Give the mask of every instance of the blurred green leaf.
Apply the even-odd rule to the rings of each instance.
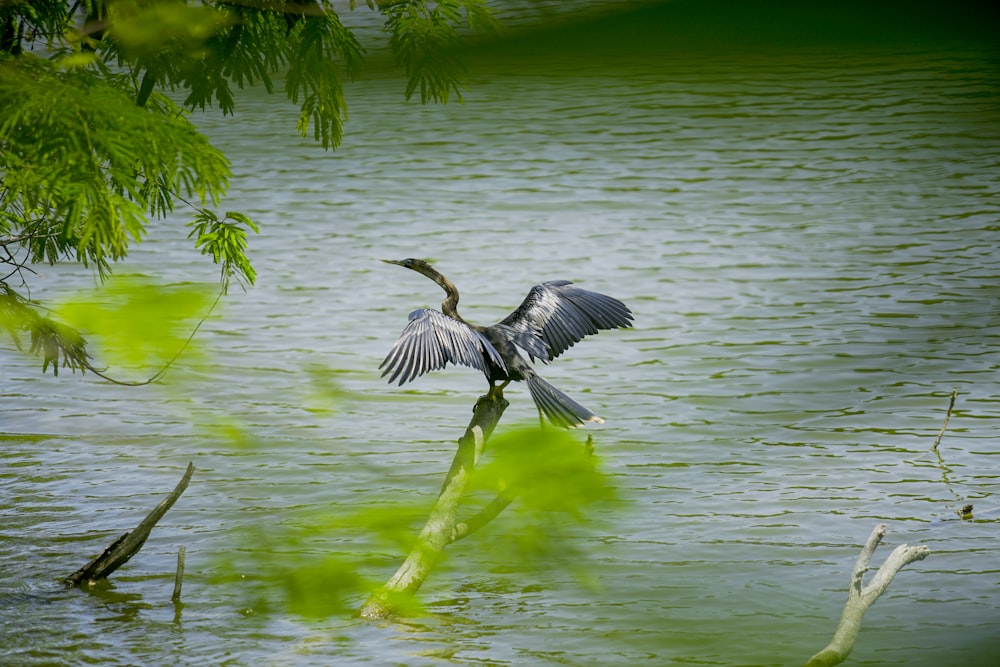
[[[319,364],[311,364],[303,370],[308,380],[303,388],[305,393],[302,403],[304,409],[311,412],[323,414],[332,412],[341,404],[352,397],[352,392],[343,388],[337,378],[338,371]]]
[[[58,64],[63,68],[86,67],[90,66],[96,63],[98,58],[95,53],[87,51],[82,51],[69,54],[59,59]]]
[[[531,427],[497,433],[490,441],[486,460],[474,474],[472,488],[513,497],[512,505],[489,527],[497,537],[488,542],[492,558],[504,563],[505,568],[537,570],[551,568],[569,571],[578,576],[586,574],[584,565],[588,557],[586,533],[598,525],[596,514],[611,507],[621,509],[621,501],[608,475],[600,470],[600,460],[572,433],[560,429]]]
[[[354,613],[361,599],[376,588],[385,569],[398,561],[399,555],[410,547],[428,508],[424,503],[413,503],[412,497],[387,498],[382,494],[377,504],[348,507],[296,507],[285,515],[270,513],[266,520],[236,530],[236,547],[231,553],[220,555],[218,570],[231,573],[242,572],[248,575],[238,581],[249,604],[259,610],[280,609],[306,617],[318,617]],[[404,597],[399,600],[410,613],[419,611],[419,602]]]
[[[516,495],[518,505],[525,510],[533,512],[559,513],[577,521],[586,521],[586,511],[590,506],[616,499],[616,493],[608,478],[599,468],[599,460],[572,434],[561,429],[531,427],[516,429],[497,434],[489,442],[488,461],[475,472],[474,486]]]
[[[162,0],[158,2],[118,1],[107,4],[108,14],[106,22],[109,27],[107,33],[125,52],[134,55],[142,55],[171,48],[193,50],[231,21],[226,15],[210,7],[186,4],[179,1]]]
[[[100,340],[101,358],[117,365],[136,367],[161,367],[170,361],[185,344],[195,326],[211,306],[214,295],[205,286],[189,285],[162,286],[139,277],[115,276],[103,289],[80,293],[62,303],[56,310],[62,321]]]

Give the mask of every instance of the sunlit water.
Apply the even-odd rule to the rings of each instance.
[[[235,176],[228,207],[252,214],[263,230],[251,243],[260,283],[246,294],[234,293],[198,335],[207,357],[185,370],[185,358],[162,386],[128,390],[78,375],[40,376],[37,362],[4,350],[0,490],[0,661],[4,664],[668,664],[779,665],[800,663],[827,643],[836,624],[859,547],[879,521],[890,526],[877,562],[899,543],[926,544],[933,555],[904,569],[867,616],[852,662],[867,665],[992,665],[1000,651],[1000,428],[998,280],[1000,276],[1000,71],[978,53],[803,52],[791,57],[719,57],[514,74],[497,68],[481,75],[461,106],[402,104],[400,81],[369,80],[350,85],[351,117],[343,147],[329,154],[293,134],[295,112],[279,99],[247,94],[235,119],[199,118],[199,122],[232,160]],[[587,339],[541,373],[608,420],[591,431],[604,464],[630,505],[579,535],[587,582],[568,571],[525,572],[506,566],[502,526],[452,546],[446,570],[432,576],[420,594],[431,614],[405,624],[370,625],[341,612],[318,620],[287,611],[278,591],[256,600],[241,583],[268,573],[227,570],[224,559],[235,552],[254,562],[245,531],[303,525],[318,513],[348,514],[404,496],[420,511],[433,499],[483,378],[461,368],[422,378],[404,390],[383,384],[376,367],[413,308],[440,302],[439,289],[422,277],[376,259],[428,256],[460,286],[466,318],[488,324],[504,316],[536,281],[565,278],[624,299],[636,313],[636,329]],[[61,590],[57,582],[134,524],[177,482],[189,460],[198,468],[190,487],[137,556],[113,577],[114,589],[93,594]],[[192,252],[182,230],[160,230],[129,259],[130,267],[165,282],[211,282],[217,268]],[[92,282],[83,270],[49,268],[33,282],[34,296],[51,299]],[[343,534],[319,529],[288,557],[352,552]],[[374,581],[391,575],[403,552],[388,547],[360,556]],[[512,386],[505,422],[531,422],[535,413],[525,389]],[[169,603],[178,546],[188,551],[182,610]],[[938,458],[930,451],[954,388],[959,397]],[[974,520],[955,515],[964,503],[975,504]]]

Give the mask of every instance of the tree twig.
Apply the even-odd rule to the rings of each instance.
[[[470,535],[483,527],[491,521],[513,502],[515,496],[504,494],[500,494],[476,514],[465,521],[456,523],[453,531],[451,541],[457,541]]]
[[[941,472],[942,481],[958,502],[963,503],[962,509],[956,511],[961,518],[968,518],[971,514],[972,509],[971,505],[964,504],[966,500],[952,486],[949,476],[952,471],[946,464],[941,452],[938,447],[942,440],[948,427],[955,405],[958,390],[954,389],[951,394],[948,408],[941,428],[929,452],[933,452],[936,458],[936,466]]]
[[[931,551],[925,546],[911,547],[905,544],[896,547],[866,586],[863,581],[873,554],[886,532],[886,524],[877,524],[863,547],[852,572],[848,596],[840,621],[832,639],[828,645],[809,660],[805,667],[829,667],[843,662],[854,648],[864,613],[884,592],[898,571],[908,564],[925,558]]]
[[[187,487],[194,470],[193,464],[189,463],[186,472],[173,491],[146,516],[134,530],[125,533],[117,539],[99,555],[82,568],[66,578],[63,582],[68,586],[93,585],[97,580],[104,579],[129,560],[142,548],[152,529],[173,505]]]
[[[943,424],[930,450],[936,451],[945,433],[952,415],[958,391],[957,389],[953,389],[950,397],[950,401]]]

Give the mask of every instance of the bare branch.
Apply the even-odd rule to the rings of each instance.
[[[152,529],[173,505],[187,487],[194,470],[193,464],[189,463],[186,472],[173,491],[150,512],[133,531],[127,532],[116,540],[98,556],[85,566],[68,577],[63,582],[68,586],[94,585],[98,579],[104,579],[129,560],[142,548]]]
[[[863,579],[868,570],[871,558],[886,532],[886,524],[878,524],[870,535],[859,556],[852,572],[848,596],[841,618],[832,640],[823,650],[813,656],[805,667],[829,667],[843,662],[854,648],[864,612],[881,596],[893,579],[897,572],[909,563],[924,559],[930,552],[929,548],[923,545],[915,547],[900,545],[894,550],[879,569],[867,586],[863,586]]]
[[[934,451],[936,451],[945,433],[952,415],[958,391],[956,388],[951,393],[949,405],[944,422],[936,439],[931,448]]]
[[[491,521],[513,502],[514,497],[503,494],[500,494],[475,515],[463,522],[456,523],[453,532],[451,540],[453,542],[466,537],[479,530]]]
[[[474,408],[473,417],[464,435],[458,442],[458,448],[444,485],[413,548],[407,558],[388,582],[371,595],[359,612],[360,617],[371,620],[389,617],[417,591],[439,559],[445,547],[456,539],[459,529],[456,518],[459,505],[486,442],[508,405],[499,390],[491,390],[488,394],[480,397]],[[500,507],[493,516],[504,508]]]

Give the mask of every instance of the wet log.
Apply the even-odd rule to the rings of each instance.
[[[403,606],[421,586],[448,544],[472,532],[467,524],[459,524],[456,519],[461,500],[487,441],[508,405],[499,389],[479,398],[474,408],[472,420],[458,443],[458,448],[441,491],[415,544],[407,558],[388,582],[374,592],[360,609],[359,616],[371,620],[391,617]],[[496,516],[510,501],[505,503],[495,502],[485,514],[481,512],[475,523],[477,528]]]
[[[864,613],[882,594],[890,584],[897,572],[909,563],[923,559],[931,552],[927,546],[911,547],[905,544],[897,547],[890,555],[872,578],[868,585],[864,585],[864,577],[868,570],[871,558],[886,532],[886,524],[878,524],[869,537],[861,552],[853,570],[847,600],[839,623],[832,640],[824,649],[816,654],[806,663],[806,667],[829,667],[843,662],[853,649],[859,632]]]
[[[172,492],[145,517],[134,530],[124,533],[100,554],[86,565],[64,579],[64,585],[72,586],[94,585],[98,580],[105,579],[116,570],[127,562],[142,548],[152,529],[173,505],[187,487],[194,470],[193,464],[189,463],[185,474]]]

